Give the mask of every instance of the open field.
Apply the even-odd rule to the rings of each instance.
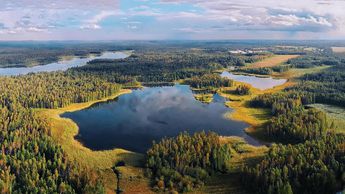
[[[248,68],[256,68],[271,67],[279,65],[283,63],[284,63],[290,59],[298,57],[300,55],[274,55],[271,57],[265,58],[265,59],[254,63],[247,66],[245,67]]]
[[[232,158],[229,165],[231,168],[229,172],[225,174],[217,174],[210,177],[210,178],[204,187],[191,193],[195,194],[200,193],[208,193],[223,194],[227,193],[236,194],[247,194],[241,183],[241,178],[239,173],[242,166],[247,165],[252,166],[257,163],[257,161],[261,159],[267,151],[269,149],[265,146],[258,147],[249,145],[242,139],[238,137],[221,137],[221,142],[230,144],[232,146],[233,150],[231,154]]]
[[[321,104],[311,104],[313,105],[308,105],[308,107],[312,107],[320,110],[326,113],[331,124],[333,121],[333,126],[337,133],[338,132],[345,133],[345,108],[335,106],[331,105]]]
[[[345,51],[345,47],[331,47],[332,51],[336,53],[344,53]]]
[[[275,73],[271,76],[277,78],[283,78],[291,80],[295,78],[296,78],[300,77],[306,74],[318,73],[327,69],[331,67],[332,66],[328,66],[324,65],[326,66],[319,66],[311,68],[293,68],[285,72],[281,73]]]
[[[67,154],[69,159],[77,161],[81,165],[94,170],[99,173],[102,178],[107,190],[107,193],[112,193],[116,187],[116,178],[111,168],[116,161],[124,161],[126,165],[125,167],[121,167],[121,171],[123,174],[123,181],[122,187],[126,192],[131,193],[138,191],[142,193],[151,193],[150,188],[148,185],[148,181],[144,176],[142,167],[144,158],[144,155],[136,153],[121,149],[117,149],[102,151],[93,151],[85,147],[73,137],[78,134],[78,126],[72,120],[60,117],[60,115],[66,112],[71,112],[83,109],[91,106],[92,104],[113,99],[123,94],[130,93],[132,90],[125,90],[125,89],[117,94],[101,100],[84,103],[73,104],[64,108],[56,109],[37,109],[36,112],[42,118],[47,120],[50,126],[52,138],[60,144]]]

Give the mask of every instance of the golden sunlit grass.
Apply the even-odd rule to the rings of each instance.
[[[125,189],[125,193],[152,193],[149,184],[149,179],[144,176],[144,155],[132,152],[122,149],[116,149],[104,151],[93,151],[85,147],[79,142],[74,139],[78,132],[78,126],[72,120],[60,117],[62,113],[77,111],[91,106],[92,104],[113,99],[120,95],[132,92],[124,89],[117,94],[101,100],[84,103],[73,104],[67,107],[58,109],[37,109],[36,112],[42,118],[47,120],[50,126],[53,139],[59,143],[65,151],[69,159],[77,161],[78,163],[96,171],[106,186],[107,193],[113,193],[116,187],[116,178],[111,169],[115,162],[121,160],[125,161],[126,167],[120,167],[123,177],[121,184],[121,188]],[[225,103],[227,106],[231,107],[234,111],[223,116],[245,122],[251,126],[245,131],[260,139],[264,139],[261,131],[263,124],[267,122],[271,117],[269,109],[256,108],[252,108],[247,104],[251,99],[258,95],[266,93],[275,93],[295,84],[294,79],[306,73],[311,73],[318,72],[329,67],[326,66],[307,69],[292,69],[285,73],[272,75],[273,77],[289,79],[285,84],[266,90],[260,90],[250,86],[250,94],[246,95],[236,95],[234,91],[239,84],[245,84],[236,81],[233,87],[218,88],[217,93],[230,100]],[[229,143],[235,147],[237,151],[232,153],[231,167],[231,173],[224,175],[217,175],[212,177],[205,187],[193,193],[244,193],[238,181],[239,177],[238,170],[245,164],[251,165],[259,160],[264,154],[269,149],[265,146],[256,147],[246,144],[243,139],[236,137],[221,137],[222,143]],[[213,94],[195,94],[196,99],[207,103],[212,101]],[[280,61],[275,64],[280,64]]]
[[[270,89],[262,90],[257,89],[250,86],[250,94],[246,95],[238,95],[235,93],[236,87],[240,84],[248,84],[235,81],[234,87],[224,87],[217,90],[217,93],[230,100],[225,103],[225,104],[233,109],[233,112],[226,113],[225,117],[249,123],[250,127],[246,129],[246,132],[262,140],[269,140],[263,132],[263,126],[271,117],[270,109],[258,108],[251,108],[249,105],[249,101],[256,96],[262,94],[273,94],[281,91],[296,84],[297,82],[296,78],[308,73],[317,73],[330,67],[328,65],[319,67],[304,69],[293,69],[281,74],[275,73],[272,77],[287,79],[287,82],[283,84]],[[242,138],[236,137],[221,137],[222,143],[230,143],[235,150],[232,154],[232,158],[229,165],[231,168],[229,173],[223,174],[217,174],[211,177],[204,187],[197,190],[191,193],[223,193],[244,194],[246,193],[240,182],[241,176],[239,172],[240,168],[245,165],[252,166],[258,163],[269,149],[265,146],[260,146],[258,147],[247,144]],[[286,61],[286,58],[274,63],[278,65]],[[288,58],[293,58],[298,56],[289,56]]]
[[[259,147],[248,145],[242,138],[236,137],[221,137],[221,142],[225,144],[226,143],[230,144],[232,147],[231,159],[229,164],[230,168],[228,173],[224,174],[218,174],[211,176],[204,187],[197,190],[191,193],[217,193],[222,194],[226,193],[237,194],[245,194],[246,192],[241,183],[241,178],[240,169],[245,165],[253,166],[259,161],[260,161],[267,151],[269,149],[265,146],[259,146]]]
[[[201,102],[206,103],[211,103],[213,100],[213,94],[194,94],[195,99]]]
[[[285,84],[277,86],[276,87],[264,90],[261,90],[251,87],[251,91],[249,95],[237,95],[230,91],[234,91],[239,84],[244,84],[246,83],[236,82],[235,83],[234,87],[222,88],[217,91],[220,95],[230,100],[225,103],[226,106],[231,107],[234,111],[225,116],[234,120],[242,121],[247,123],[251,126],[245,130],[246,132],[262,140],[267,139],[262,132],[262,127],[271,117],[270,110],[262,108],[253,108],[249,106],[249,101],[256,96],[263,94],[272,94],[283,90],[296,84],[295,79],[308,73],[313,73],[320,72],[326,69],[330,66],[323,66],[319,67],[304,69],[290,69],[289,71],[279,74],[277,73],[272,76],[278,78],[283,78],[288,80]]]
[[[59,58],[59,62],[60,61],[73,60],[71,59],[75,58],[75,56],[69,55],[63,55],[65,56],[60,56]]]
[[[331,47],[332,51],[336,53],[345,53],[345,47]]]
[[[312,105],[308,105],[308,107],[312,107],[322,111],[326,113],[330,126],[333,129],[338,133],[345,133],[345,108],[332,105],[322,104],[310,104]]]
[[[250,94],[246,95],[239,95],[233,94],[233,92],[239,84],[243,84],[245,83],[235,82],[235,85],[232,87],[223,88],[217,91],[220,95],[231,100],[226,102],[225,101],[225,105],[232,108],[234,111],[227,114],[225,116],[234,120],[242,121],[247,123],[251,126],[245,130],[249,133],[254,133],[257,129],[269,120],[271,116],[269,109],[259,108],[251,108],[249,105],[249,101],[258,95],[266,93],[274,93],[282,90],[287,87],[292,85],[292,82],[287,82],[283,85],[277,86],[271,89],[264,90],[260,90],[253,87],[249,85],[251,89],[250,90]]]
[[[42,118],[47,120],[50,126],[52,138],[60,145],[61,145],[70,160],[75,160],[80,164],[90,169],[94,169],[96,172],[101,173],[99,177],[103,179],[108,193],[112,193],[116,186],[116,178],[111,169],[115,162],[120,160],[125,161],[127,167],[121,167],[121,171],[124,175],[124,188],[126,192],[139,190],[150,191],[148,181],[144,176],[142,167],[144,162],[144,155],[121,149],[117,149],[102,151],[92,151],[73,138],[78,134],[78,126],[70,119],[60,117],[60,115],[66,112],[71,112],[83,109],[89,107],[94,103],[103,102],[117,97],[120,95],[130,93],[132,90],[125,90],[125,89],[117,94],[104,99],[90,102],[73,104],[64,108],[56,109],[37,109],[36,112]],[[134,177],[127,177],[133,173],[137,175]],[[151,192],[142,192],[146,194]],[[137,181],[131,182],[132,179]]]
[[[277,78],[281,78],[292,79],[300,77],[306,74],[308,74],[317,73],[327,69],[331,67],[332,66],[317,66],[319,67],[307,68],[295,68],[291,69],[288,71],[281,73],[275,73],[271,76]]]
[[[300,55],[273,55],[273,56],[265,58],[265,59],[254,63],[247,66],[249,68],[256,68],[271,67],[279,65],[283,63],[284,63],[290,59],[298,57]]]
[[[266,146],[254,146],[247,144],[243,138],[237,137],[221,137],[220,139],[222,143],[226,143],[231,145],[234,151],[231,153],[232,157],[230,161],[230,165],[232,173],[233,172],[238,172],[243,165],[245,163],[250,166],[251,166],[255,163],[250,162],[253,160],[263,156],[268,149],[268,147]]]

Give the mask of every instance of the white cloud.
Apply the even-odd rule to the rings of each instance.
[[[57,28],[77,28],[81,25],[84,25],[80,28],[88,28],[97,29],[102,28],[97,24],[107,16],[114,15],[114,10],[118,9],[119,0],[98,0],[97,2],[90,0],[72,0],[74,1],[62,0],[58,1],[54,0],[29,0],[25,1],[13,0],[0,0],[0,22],[7,28],[1,30],[2,34],[13,34],[29,32],[35,32],[37,33],[48,32]],[[93,13],[97,13],[98,11],[100,15],[93,16]],[[94,18],[88,20],[86,19],[92,17]],[[87,22],[80,24],[84,20]]]
[[[268,31],[272,30],[291,31],[329,31],[337,29],[341,31],[345,26],[345,13],[343,10],[345,7],[345,1],[327,1],[307,0],[303,1],[291,0],[287,1],[265,0],[258,0],[254,1],[250,0],[215,0],[211,1],[207,0],[163,0],[160,2],[167,4],[183,4],[185,3],[192,4],[204,10],[204,13],[195,15],[197,17],[192,17],[194,13],[180,13],[161,16],[165,20],[169,19],[173,20],[177,18],[189,20],[190,19],[199,19],[200,21],[209,22],[221,23],[224,25],[230,25],[232,30],[241,29],[252,30],[263,30]]]
[[[176,13],[160,15],[157,19],[160,20],[164,20],[181,19],[201,19],[205,18],[201,15],[196,13],[190,12],[178,12]]]
[[[293,34],[297,37],[331,37],[323,35],[345,38],[345,1],[339,0],[289,0],[285,1],[271,0],[161,0],[157,2],[149,0],[122,0],[126,6],[120,6],[120,0],[59,0],[0,0],[0,39],[6,39],[6,33],[10,38],[31,37],[38,37],[65,38],[69,36],[79,38],[78,32],[80,37],[93,36],[100,39],[116,34],[116,39],[120,35],[125,37],[129,34],[135,37],[144,37],[150,39],[154,39],[158,37],[169,38],[185,38],[214,37],[220,39],[235,36],[241,38],[250,36],[255,38],[266,37],[276,37],[280,38],[287,34],[288,39]],[[109,21],[117,21],[113,26],[109,25]],[[112,28],[106,28],[102,26],[106,24]],[[111,20],[103,21],[112,16]],[[114,33],[109,33],[109,30],[113,30]],[[85,29],[82,33],[80,29]]]
[[[98,1],[90,0],[62,0],[58,1],[54,0],[0,0],[0,4],[1,4],[0,10],[14,10],[19,8],[38,9],[74,9],[85,10],[94,9],[98,10],[103,9],[114,9],[118,8],[120,1],[121,0],[96,0]]]
[[[101,11],[100,13],[96,15],[92,18],[88,20],[86,20],[84,24],[79,27],[82,29],[101,29],[101,26],[99,24],[100,22],[109,17],[114,16],[122,15],[122,13],[121,12],[113,11]]]

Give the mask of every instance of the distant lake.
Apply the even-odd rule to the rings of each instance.
[[[90,55],[85,57],[78,57],[76,56],[69,60],[62,60],[57,62],[51,63],[45,65],[41,65],[32,67],[22,67],[4,68],[0,68],[0,76],[7,76],[22,75],[30,73],[47,72],[57,71],[61,70],[63,71],[73,67],[77,67],[86,65],[89,61],[96,59],[122,59],[128,57],[128,54],[127,54],[123,52],[103,52],[102,54],[98,56],[94,55]]]
[[[122,95],[117,99],[96,104],[86,109],[74,112],[63,113],[62,117],[69,118],[73,120],[79,127],[79,134],[75,137],[85,146],[93,150],[106,150],[116,148],[122,148],[132,151],[144,153],[152,144],[153,140],[158,141],[162,138],[175,136],[184,131],[191,133],[204,130],[207,131],[211,130],[225,136],[237,136],[242,137],[247,140],[250,144],[259,145],[259,143],[244,132],[244,129],[249,126],[245,123],[224,118],[224,114],[232,110],[224,105],[224,98],[215,94],[213,103],[205,104],[196,100],[188,85],[175,85],[175,86],[155,87],[136,90],[129,94]]]
[[[224,71],[221,75],[222,77],[226,77],[232,79],[236,81],[247,83],[251,85],[256,88],[263,90],[272,88],[276,86],[282,85],[282,84],[286,83],[287,80],[285,79],[276,79],[269,77],[266,78],[253,76],[245,75],[240,75],[234,74],[230,72]]]

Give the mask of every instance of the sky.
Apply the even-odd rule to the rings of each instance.
[[[19,40],[215,40],[238,39],[299,39],[303,40],[314,39],[345,39],[345,0],[286,0],[282,1],[276,0],[0,0],[0,41]]]

